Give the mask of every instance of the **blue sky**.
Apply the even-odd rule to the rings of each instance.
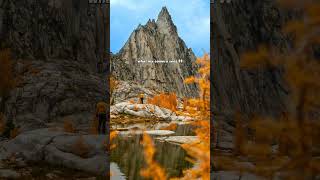
[[[111,52],[117,53],[125,43],[134,29],[136,29],[139,24],[145,25],[149,19],[156,19],[162,7],[166,6],[174,22],[177,27],[179,36],[183,39],[188,47],[193,49],[196,56],[202,56],[204,51],[209,53],[210,47],[210,0],[110,0],[111,6],[111,20],[110,24],[111,42]]]

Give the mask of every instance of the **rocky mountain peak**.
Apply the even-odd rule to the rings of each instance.
[[[159,30],[160,31],[164,34],[170,35],[171,34],[177,34],[177,29],[173,22],[170,14],[167,8],[165,7],[163,7],[158,16],[158,18],[156,22],[157,26],[158,26]]]
[[[155,29],[157,25],[154,19],[150,20],[152,19],[149,19],[146,25],[146,27],[148,27],[154,29]]]
[[[162,8],[158,16],[158,20],[161,16],[162,17],[166,18],[171,19],[171,16],[167,8],[165,6],[163,7]]]
[[[174,92],[179,96],[197,96],[198,92],[198,89],[196,85],[187,85],[183,83],[185,78],[196,74],[196,68],[194,65],[196,58],[193,52],[188,48],[184,42],[178,35],[177,30],[166,7],[163,7],[156,21],[151,19],[144,25],[139,25],[137,29],[133,31],[128,40],[117,55],[113,56],[111,67],[113,74],[118,80],[127,81],[132,81],[147,88],[155,88],[159,91],[166,92]],[[176,63],[159,63],[154,61],[175,61]],[[179,63],[176,62],[183,60],[183,63]]]

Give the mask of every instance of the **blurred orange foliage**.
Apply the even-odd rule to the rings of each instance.
[[[200,141],[199,143],[198,141],[186,144],[183,144],[181,147],[185,149],[189,156],[187,160],[196,165],[193,168],[185,170],[183,173],[184,175],[183,177],[178,179],[188,180],[191,179],[198,179],[209,180],[210,178],[210,122],[206,120],[201,120],[193,122],[193,125],[198,128],[195,130],[196,134]]]
[[[196,127],[195,131],[197,138],[198,136],[199,141],[194,142],[187,144],[183,144],[182,146],[186,151],[189,157],[186,159],[195,164],[193,168],[185,170],[183,173],[184,175],[181,179],[189,180],[190,179],[197,179],[210,180],[210,59],[209,54],[206,54],[202,57],[198,58],[196,62],[201,67],[198,71],[198,76],[185,81],[185,83],[198,83],[200,90],[200,97],[197,99],[189,99],[185,105],[185,114],[191,116],[195,118],[195,121],[191,124]]]
[[[183,177],[169,179],[176,179],[191,180],[195,179],[210,180],[210,79],[209,81],[210,73],[210,59],[208,54],[206,54],[202,57],[198,58],[196,62],[200,65],[199,73],[197,77],[193,77],[185,79],[185,83],[195,83],[199,84],[200,90],[200,98],[194,99],[184,100],[185,111],[178,113],[184,115],[191,116],[195,119],[192,123],[196,128],[195,132],[199,140],[188,144],[181,145],[183,149],[185,149],[188,155],[187,160],[195,164],[193,168],[189,169],[183,171]],[[165,172],[160,166],[154,159],[155,149],[151,137],[144,133],[143,138],[144,154],[146,161],[147,167],[141,171],[141,175],[147,178],[151,178],[155,180],[160,180],[167,179]],[[161,101],[160,97],[164,97],[159,95],[158,97],[151,100],[152,104],[158,105]],[[175,99],[176,104],[176,96],[171,96],[172,99]],[[177,128],[173,125],[167,128]]]
[[[318,50],[312,49],[316,46],[319,46],[320,18],[320,3],[315,1],[309,0],[304,1],[296,0],[279,0],[280,4],[288,9],[297,8],[301,10],[301,17],[287,23],[283,28],[284,33],[292,37],[292,48],[288,51],[284,51],[280,52],[271,47],[268,50],[266,47],[258,48],[256,52],[250,52],[243,55],[241,61],[241,66],[244,68],[254,69],[267,68],[278,68],[284,70],[283,77],[288,87],[288,104],[290,104],[290,110],[283,112],[282,117],[253,117],[245,124],[240,115],[236,115],[236,120],[234,152],[233,156],[224,157],[214,156],[215,167],[235,171],[239,171],[240,174],[247,172],[269,179],[273,179],[280,174],[282,174],[281,179],[317,179],[320,172],[320,161],[317,160],[319,153],[320,145],[319,134],[320,130],[319,115],[314,115],[319,113],[320,91],[320,83],[319,79],[320,71],[319,56],[315,55]],[[241,165],[242,159],[249,159],[254,166],[249,168]]]
[[[209,122],[210,114],[210,59],[209,54],[206,54],[202,57],[198,58],[196,62],[200,67],[198,71],[198,75],[195,77],[190,77],[185,79],[185,83],[188,84],[192,83],[196,83],[199,85],[200,91],[200,97],[198,98],[184,99],[184,105],[185,115],[187,116],[191,116],[198,120],[208,120]],[[183,112],[180,114],[184,114]]]
[[[108,150],[108,145],[106,140],[104,143],[107,151],[111,151],[112,149],[116,148],[116,144],[113,144],[112,141],[117,137],[118,133],[118,131],[111,131],[110,134],[109,139],[110,145],[109,143],[110,147]],[[113,173],[111,171],[108,173],[107,171],[107,177],[109,178],[110,175],[111,177]]]
[[[117,131],[114,131],[110,132],[110,142],[112,142],[116,137],[117,137],[118,133]],[[110,150],[114,149],[116,146],[116,144],[113,144],[111,143],[110,148]]]
[[[145,134],[143,134],[143,139],[141,143],[143,145],[144,149],[144,153],[146,164],[146,168],[142,170],[141,170],[140,174],[144,177],[147,178],[151,178],[154,180],[162,180],[167,179],[166,176],[165,172],[158,163],[154,160],[154,156],[156,151],[154,147],[154,145],[152,139],[149,135]]]

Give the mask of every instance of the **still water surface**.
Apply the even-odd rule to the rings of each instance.
[[[143,180],[144,178],[140,176],[140,172],[145,166],[144,161],[143,148],[140,143],[141,135],[133,135],[135,136],[128,137],[118,136],[113,142],[117,147],[111,151],[111,162],[110,168],[113,175],[110,180]],[[192,167],[191,163],[185,160],[186,152],[178,145],[173,144],[165,142],[155,141],[156,151],[156,161],[165,169],[166,173],[169,177],[177,177],[182,176],[183,169],[187,169]],[[179,125],[174,135],[179,136],[193,136],[194,134],[190,125]]]

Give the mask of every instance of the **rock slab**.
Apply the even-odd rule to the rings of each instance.
[[[0,160],[4,160],[13,156],[21,158],[26,162],[37,161],[43,161],[52,164],[93,173],[101,175],[107,172],[107,157],[106,148],[104,144],[106,140],[106,136],[102,135],[85,135],[81,136],[75,134],[53,131],[49,129],[41,129],[27,132],[21,134],[14,139],[6,142],[0,148]],[[84,152],[86,156],[81,156],[78,152]]]

